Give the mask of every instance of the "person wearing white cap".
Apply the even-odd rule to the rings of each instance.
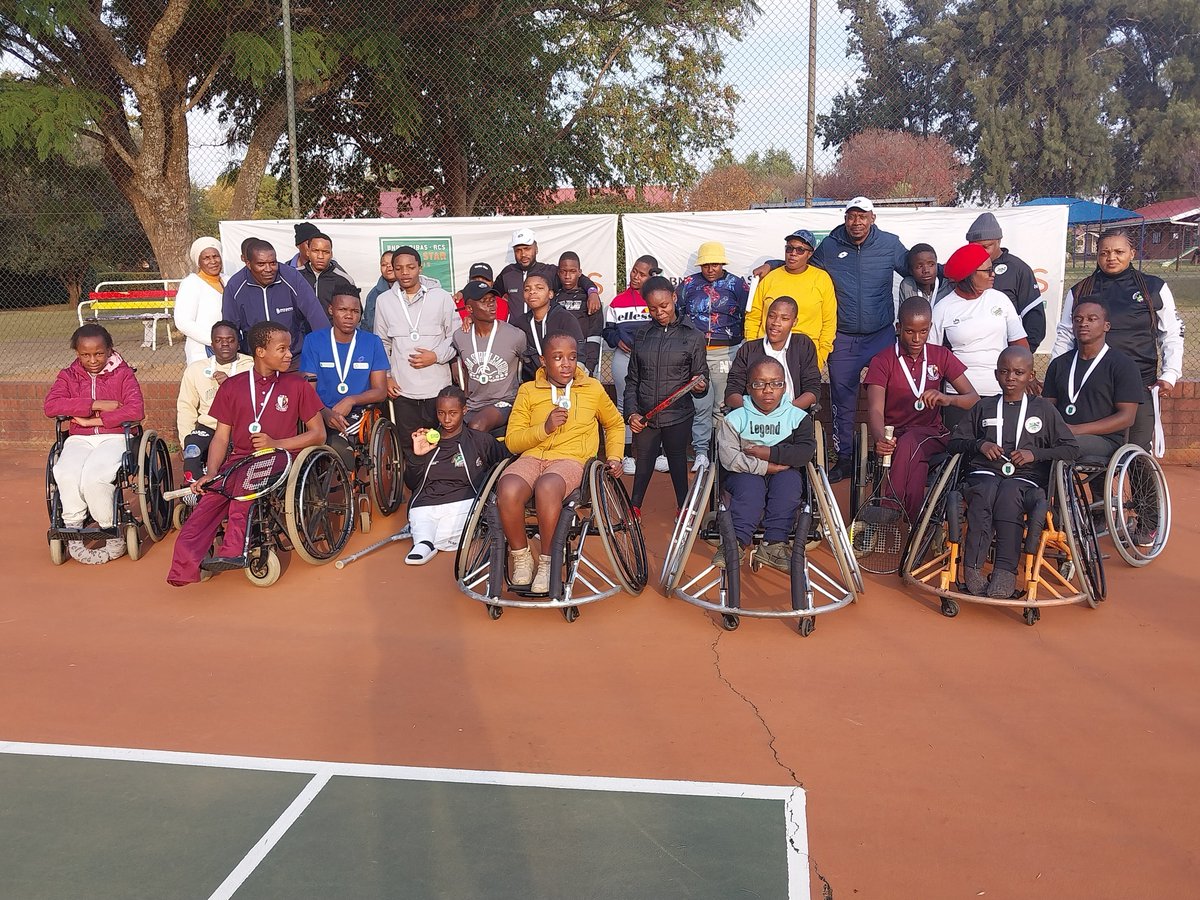
[[[870,199],[860,196],[848,202],[844,211],[844,224],[836,227],[817,247],[810,262],[826,271],[832,279],[836,295],[837,328],[832,351],[827,360],[833,415],[833,445],[839,459],[829,472],[830,482],[842,481],[852,469],[851,450],[862,370],[876,354],[894,343],[895,306],[892,274],[909,275],[907,250],[898,237],[877,227],[874,206]]]
[[[515,324],[527,315],[527,307],[524,301],[524,284],[527,274],[537,274],[545,277],[553,296],[563,288],[555,265],[537,261],[538,246],[537,237],[532,228],[520,228],[513,232],[510,245],[515,261],[507,265],[496,275],[494,286],[498,295],[507,301],[509,322]],[[587,276],[581,276],[578,284],[590,294],[599,290]]]
[[[176,293],[174,312],[175,327],[186,336],[185,347],[185,362],[190,363],[210,357],[211,331],[214,324],[221,319],[224,283],[221,277],[223,263],[220,242],[213,237],[200,237],[191,244],[189,254],[196,271],[183,279]]]

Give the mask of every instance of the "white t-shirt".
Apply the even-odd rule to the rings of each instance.
[[[1019,316],[1008,296],[994,289],[987,289],[979,298],[967,300],[954,291],[934,306],[929,341],[936,344],[947,344],[966,367],[968,379],[981,397],[1000,394],[1001,389],[995,377],[995,370],[1000,353],[1012,342],[1027,337]]]

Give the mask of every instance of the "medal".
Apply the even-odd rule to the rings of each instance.
[[[475,380],[481,385],[487,385],[490,380],[489,376],[485,373],[482,373],[475,377]]]
[[[1069,403],[1064,410],[1064,414],[1068,416],[1074,415],[1077,409],[1077,402],[1087,380],[1103,358],[1109,348],[1106,343],[1092,361],[1080,381],[1077,389],[1075,383],[1076,365],[1080,356],[1080,352],[1077,348],[1069,370],[1067,390]]]
[[[478,346],[476,328],[472,326],[470,333],[473,351],[471,359],[477,362],[476,371],[472,376],[480,385],[486,385],[492,380],[486,370],[492,356],[492,348],[498,327],[496,322],[493,322],[486,346],[481,357]]]
[[[556,401],[556,405],[560,408],[566,410],[570,410],[571,406],[571,402],[570,399],[564,396],[564,397]]]
[[[907,364],[901,357],[901,346],[898,340],[894,349],[902,372],[915,398],[914,407],[915,411],[923,411],[927,406],[921,398],[925,392],[928,372],[927,361],[927,345],[922,345],[921,370],[921,379],[919,387],[909,370]]]
[[[1004,476],[1010,476],[1014,474],[1016,470],[1016,468],[1014,464],[1010,462],[1006,462],[1001,466],[1001,471]]]
[[[1025,428],[1028,399],[1028,395],[1022,394],[1021,403],[1014,438],[1013,452],[1018,448],[1021,436]],[[1002,394],[998,399],[996,418],[996,443],[1003,451],[1003,417],[1004,399]],[[1016,467],[1006,455],[1006,460],[1001,469],[1001,473],[1005,476],[1011,476],[1016,472]]]
[[[410,339],[415,342],[419,341],[421,336],[419,331],[415,330],[412,330],[409,335]]]
[[[204,375],[209,378],[213,377],[215,372],[214,368],[210,366],[204,369]]]
[[[277,372],[270,388],[265,394],[261,410],[258,406],[255,384],[256,372],[250,371],[248,378],[249,389],[251,404],[251,411],[254,417],[252,422],[248,426],[249,433],[253,435],[260,433],[262,429],[259,421],[264,413],[276,385],[278,377]]]
[[[330,333],[331,350],[335,369],[338,376],[339,382],[336,388],[339,395],[345,395],[349,393],[349,387],[347,381],[352,365],[357,339],[357,330],[356,328],[349,344],[344,366],[339,362],[338,344],[334,336],[334,332],[331,328]]]
[[[248,431],[251,435],[261,433],[261,426],[258,421],[254,421],[248,425]]]
[[[424,309],[423,306],[418,312],[416,321],[414,322],[408,308],[421,302],[425,293],[424,287],[421,287],[416,298],[410,304],[407,299],[407,294],[402,288],[397,288],[401,301],[401,309],[410,327],[409,337],[414,342],[418,342],[421,336],[419,328],[422,314]]]
[[[571,408],[570,391],[573,380],[564,387],[562,396],[558,396],[558,387],[551,383],[552,397],[552,401],[554,405],[562,409],[569,411]]]

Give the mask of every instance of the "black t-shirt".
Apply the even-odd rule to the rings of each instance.
[[[1069,391],[1069,373],[1078,353],[1078,348],[1051,361],[1045,377],[1043,396],[1054,401],[1065,422],[1071,425],[1085,424],[1105,418],[1116,413],[1116,403],[1141,403],[1145,397],[1142,379],[1136,363],[1124,353],[1110,346],[1100,361],[1079,359],[1075,366],[1075,386],[1078,396],[1075,402],[1071,402]],[[1119,432],[1103,436],[1119,443],[1124,439],[1124,433]],[[1096,369],[1088,374],[1089,366],[1094,364]]]
[[[460,442],[461,434],[459,436],[443,438],[431,452],[431,457],[420,494],[419,506],[437,505],[474,499],[475,493],[468,476]]]

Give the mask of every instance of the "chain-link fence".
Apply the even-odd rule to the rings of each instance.
[[[0,261],[0,379],[38,379],[62,365],[79,302],[104,281],[180,277],[193,270],[188,244],[227,219],[570,212],[736,209],[863,195],[937,205],[1006,205],[1041,197],[1079,197],[1146,214],[1134,223],[1144,268],[1168,280],[1191,335],[1200,322],[1200,2],[939,2],[599,0],[532,6],[513,0],[310,2],[293,6],[235,0],[172,0],[162,3],[0,0],[4,47],[0,91],[5,252]],[[182,362],[181,341],[158,322],[157,345],[137,317],[112,323],[120,348],[151,377],[174,378]],[[1073,226],[1067,246],[1069,284],[1092,271],[1098,224]],[[1200,347],[1186,352],[1185,376],[1200,377]],[[295,153],[289,153],[289,82],[294,103]]]

